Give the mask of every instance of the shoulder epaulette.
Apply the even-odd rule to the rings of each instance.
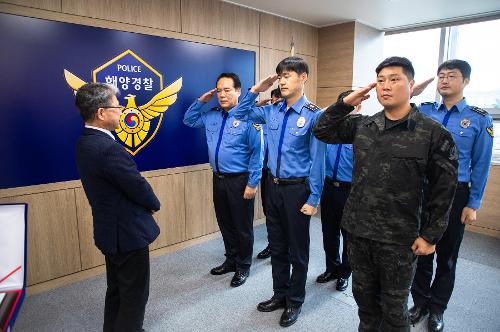
[[[431,105],[437,108],[438,107],[438,103],[434,102],[424,102],[420,104],[420,106],[427,105],[431,106]]]
[[[313,112],[316,112],[320,110],[320,108],[316,105],[312,103],[308,103],[304,105],[304,107]]]
[[[216,106],[210,109],[212,111],[220,111],[220,108]]]
[[[471,110],[483,116],[487,116],[489,113],[485,110],[475,106],[469,106]]]
[[[253,123],[253,127],[258,131],[262,130],[261,129],[261,125],[259,124]]]

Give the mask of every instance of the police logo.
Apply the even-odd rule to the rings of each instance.
[[[239,126],[240,125],[240,121],[236,119],[235,119],[232,124],[233,127],[235,128]]]
[[[470,120],[465,118],[461,120],[460,125],[463,128],[468,128],[470,125]]]
[[[299,117],[296,124],[298,128],[300,128],[304,127],[306,121],[304,117]]]
[[[255,124],[254,122],[253,127],[258,131],[262,130],[261,129],[261,125],[259,124]]]
[[[493,127],[489,127],[487,128],[486,129],[487,133],[493,138],[494,136],[494,132]]]
[[[182,87],[182,77],[163,89],[163,76],[132,51],[127,50],[94,70],[93,75],[93,82],[100,82],[113,85],[118,88],[124,97],[126,104],[125,108],[120,117],[120,127],[115,130],[115,134],[130,154],[135,155],[154,138],[161,125],[164,113],[177,99],[177,94]],[[64,68],[64,75],[67,83],[75,93],[85,82]],[[136,97],[147,102],[140,106],[136,105]]]

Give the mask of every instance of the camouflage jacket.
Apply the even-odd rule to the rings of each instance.
[[[417,107],[412,103],[412,109],[406,118],[386,128],[384,111],[371,116],[349,115],[353,108],[341,101],[329,107],[320,117],[314,129],[314,134],[318,139],[331,144],[353,144],[354,156],[353,180],[350,194],[343,213],[342,226],[353,235],[381,242],[405,245],[411,245],[419,235],[434,245],[440,239],[447,226],[449,213],[457,184],[458,155],[451,135],[442,125],[419,112]],[[421,217],[424,182],[426,186],[426,209]]]

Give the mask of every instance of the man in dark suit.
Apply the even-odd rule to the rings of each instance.
[[[76,145],[76,160],[78,169],[85,192],[92,209],[95,244],[105,256],[107,280],[103,331],[142,331],[145,309],[149,293],[149,278],[150,270],[148,245],[155,240],[159,233],[159,228],[151,215],[160,209],[160,203],[149,184],[138,172],[135,162],[122,146],[115,141],[111,131],[118,128],[122,109],[116,97],[118,90],[113,86],[97,83],[84,84],[78,91],[75,102],[86,125]]]

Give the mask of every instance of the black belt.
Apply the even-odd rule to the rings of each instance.
[[[349,188],[351,187],[351,182],[337,181],[339,180],[334,181],[333,178],[329,177],[327,177],[325,178],[325,182],[326,182],[334,186],[334,187],[338,187]]]
[[[458,188],[462,189],[466,188],[470,188],[470,183],[468,182],[458,182],[457,187]]]
[[[307,177],[289,178],[279,178],[272,176],[271,175],[272,181],[274,184],[283,185],[289,185],[294,184],[305,183],[307,179]]]
[[[226,173],[214,172],[213,175],[219,179],[231,178],[236,177],[243,175],[247,175],[249,174],[248,172],[232,173]]]

